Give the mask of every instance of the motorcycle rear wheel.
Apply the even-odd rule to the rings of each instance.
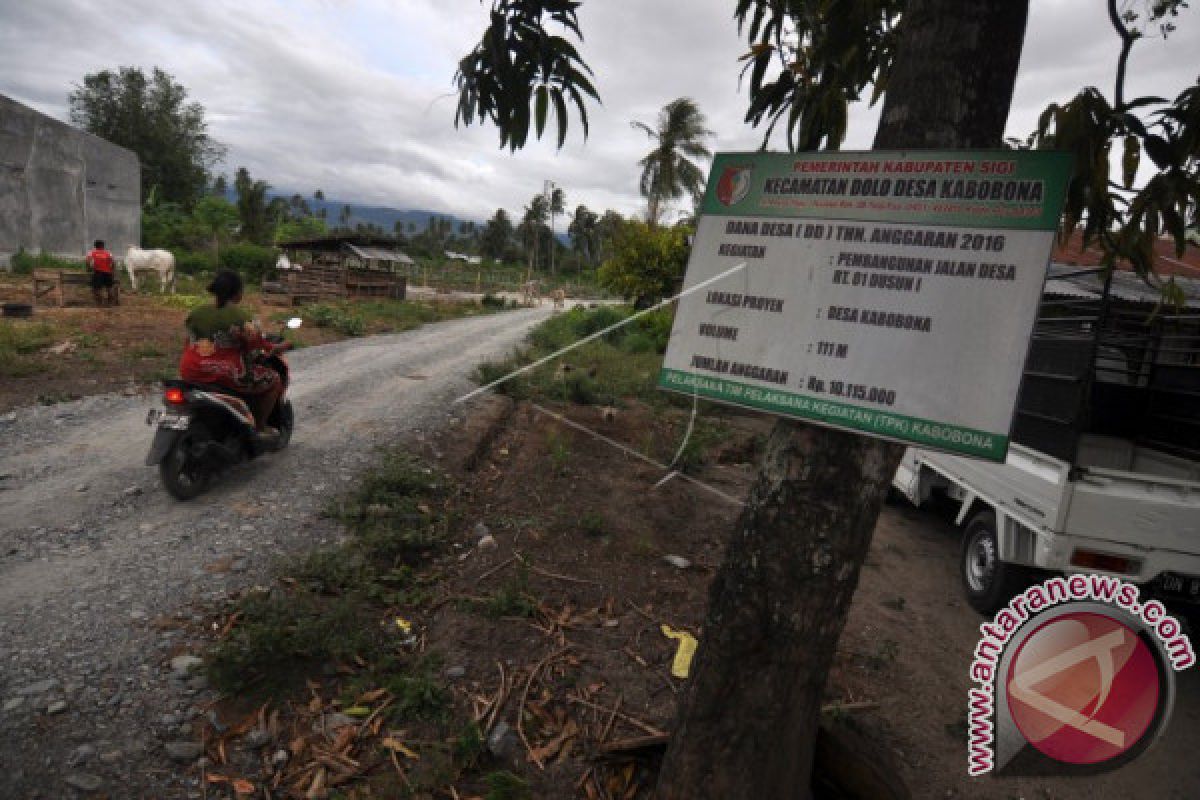
[[[211,477],[202,464],[192,455],[196,447],[212,440],[211,434],[202,423],[193,420],[190,427],[176,441],[171,449],[159,464],[159,474],[164,486],[171,495],[178,500],[184,501],[192,499],[202,493],[209,484]]]
[[[268,424],[277,429],[280,434],[279,442],[275,449],[281,450],[287,447],[294,429],[294,411],[291,402],[285,399],[277,405],[269,420]]]

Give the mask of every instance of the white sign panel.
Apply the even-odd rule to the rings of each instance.
[[[743,263],[745,267],[681,298],[660,381],[664,388],[934,448],[999,460],[1006,455],[1015,401],[1069,168],[1069,159],[1057,153],[999,152],[776,154],[722,154],[716,159],[686,276],[685,291]]]

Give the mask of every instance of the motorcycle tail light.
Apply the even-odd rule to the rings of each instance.
[[[183,390],[178,388],[173,387],[165,390],[164,395],[165,402],[170,405],[181,405],[185,403],[186,398]]]

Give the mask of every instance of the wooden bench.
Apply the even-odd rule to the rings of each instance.
[[[33,305],[37,305],[40,298],[50,295],[55,299],[58,307],[65,307],[67,303],[67,290],[71,287],[83,287],[91,292],[91,273],[71,270],[43,270],[33,271],[32,281]],[[114,290],[119,302],[119,284],[114,281]]]

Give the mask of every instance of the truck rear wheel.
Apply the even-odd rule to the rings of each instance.
[[[962,542],[960,561],[960,572],[965,593],[969,604],[976,610],[984,614],[992,613],[1007,603],[1022,587],[1027,573],[1019,566],[1005,563],[1000,560],[995,513],[991,511],[983,511],[974,515],[967,524]]]

